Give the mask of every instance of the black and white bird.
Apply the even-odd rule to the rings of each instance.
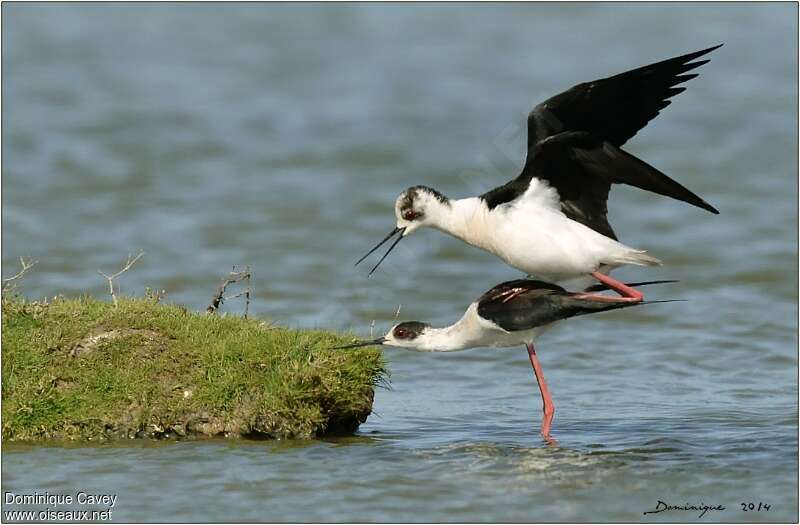
[[[686,90],[677,86],[697,76],[688,72],[708,62],[696,59],[720,47],[716,46],[639,68],[607,78],[580,84],[537,105],[528,116],[528,153],[522,172],[514,179],[477,197],[450,199],[433,188],[415,185],[401,193],[395,202],[396,228],[355,264],[360,262],[394,236],[400,235],[370,272],[375,270],[402,238],[423,227],[435,228],[493,254],[527,275],[550,282],[597,274],[622,265],[659,265],[660,261],[644,252],[620,243],[607,219],[607,198],[612,184],[626,184],[685,202],[717,214],[717,210],[697,195],[652,166],[622,150],[621,146],[671,103],[670,98]]]
[[[555,284],[529,279],[524,279],[504,282],[495,286],[470,305],[459,321],[447,327],[437,328],[419,321],[402,322],[394,326],[382,337],[338,347],[340,349],[376,345],[386,345],[428,352],[448,352],[480,347],[506,347],[525,344],[541,392],[544,413],[541,434],[548,439],[555,409],[533,345],[534,339],[555,322],[571,317],[600,312],[631,306],[666,301],[649,301],[644,304],[642,294],[628,285],[601,275],[602,285],[596,285],[583,292],[573,293]],[[611,288],[621,296],[617,297],[593,293]],[[675,281],[649,281],[632,285],[654,284]]]

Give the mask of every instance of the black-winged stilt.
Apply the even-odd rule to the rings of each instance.
[[[670,103],[669,98],[685,90],[676,86],[697,76],[687,72],[709,62],[696,59],[721,46],[716,46],[639,68],[607,78],[580,84],[537,105],[528,116],[528,154],[522,173],[511,181],[480,196],[462,199],[449,199],[437,190],[424,186],[414,186],[404,191],[395,202],[396,228],[355,264],[360,262],[395,235],[400,235],[369,273],[374,271],[403,237],[422,227],[433,227],[493,254],[530,276],[552,282],[556,282],[627,264],[658,265],[660,261],[641,250],[631,248],[619,242],[607,219],[607,199],[611,184],[627,184],[692,204],[716,214],[717,210],[694,193],[647,163],[619,148]]]
[[[628,284],[620,283],[599,273],[596,278],[604,283],[578,293],[569,292],[558,285],[530,279],[523,279],[505,282],[495,286],[470,305],[460,320],[452,325],[440,329],[419,321],[402,322],[394,326],[382,337],[337,347],[341,349],[375,345],[386,345],[430,352],[443,352],[464,350],[477,347],[505,347],[525,344],[538,383],[543,403],[542,435],[548,440],[555,409],[533,343],[534,339],[554,322],[571,317],[637,305],[669,301],[649,301],[644,304],[642,294],[630,286],[671,282],[675,281],[654,281]],[[620,297],[597,294],[592,292],[611,289],[619,293]]]

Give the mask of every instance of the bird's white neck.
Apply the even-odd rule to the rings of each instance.
[[[440,230],[468,243],[479,247],[486,248],[484,245],[487,238],[488,216],[489,211],[483,200],[477,197],[450,200],[449,205],[438,206],[435,213],[430,214],[430,226]]]
[[[477,304],[473,303],[467,310],[460,320],[452,325],[441,328],[428,328],[414,342],[414,346],[409,348],[420,351],[442,352],[463,350],[486,344],[483,340],[486,335],[486,331],[480,324],[477,314]]]

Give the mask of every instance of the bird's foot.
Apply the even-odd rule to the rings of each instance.
[[[643,301],[644,297],[643,293],[631,287],[626,284],[600,272],[590,272],[593,277],[613,290],[618,293],[622,297],[610,297],[597,294],[585,293],[587,294],[580,294],[580,298],[586,298],[609,302],[618,302],[635,303]]]
[[[547,443],[548,446],[553,447],[558,447],[559,445],[557,441],[550,435],[546,435],[542,435],[543,440]]]

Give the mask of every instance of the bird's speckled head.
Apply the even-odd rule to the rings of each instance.
[[[449,199],[441,193],[434,189],[426,186],[413,186],[402,192],[398,197],[395,204],[395,212],[397,220],[397,227],[403,229],[403,237],[420,227],[432,225],[442,214],[446,214],[450,207]]]
[[[416,321],[410,321],[397,324],[390,329],[385,336],[376,339],[355,341],[353,343],[333,348],[336,349],[344,349],[378,345],[385,345],[422,350],[430,350],[428,336],[435,331],[429,324]]]
[[[392,327],[383,338],[383,344],[399,347],[410,348],[420,348],[424,346],[423,342],[426,334],[431,328],[429,324],[417,321],[407,321],[398,324]]]
[[[418,228],[424,226],[433,226],[440,227],[445,224],[451,211],[450,201],[441,193],[431,188],[423,186],[414,186],[401,193],[395,204],[395,212],[397,220],[397,226],[381,241],[356,262],[356,266],[381,246],[392,238],[399,234],[384,255],[372,269],[370,275],[376,270],[381,263],[404,237]]]

